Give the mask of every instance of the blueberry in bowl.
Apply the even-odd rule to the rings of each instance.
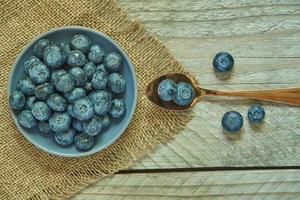
[[[87,156],[99,152],[115,142],[126,129],[130,122],[136,107],[137,95],[137,83],[134,68],[127,54],[112,38],[95,30],[83,27],[61,27],[46,32],[37,37],[22,50],[12,68],[9,79],[8,88],[8,100],[12,118],[20,132],[26,139],[37,147],[49,153],[61,156],[74,157]]]

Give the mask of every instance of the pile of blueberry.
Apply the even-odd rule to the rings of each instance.
[[[161,81],[158,86],[157,92],[160,99],[167,102],[172,100],[177,104],[181,106],[185,106],[190,104],[193,101],[195,94],[194,88],[189,83],[185,82],[180,82],[176,83],[172,80],[170,79],[166,79],[162,81]]]
[[[33,56],[28,59],[24,64],[25,76],[17,82],[16,90],[12,93],[9,99],[11,108],[18,111],[18,121],[21,126],[29,129],[37,126],[40,133],[46,136],[54,136],[55,141],[60,145],[70,145],[74,142],[77,149],[83,151],[89,151],[95,144],[95,137],[100,134],[103,129],[108,128],[111,124],[111,118],[115,119],[123,117],[126,111],[126,105],[124,99],[120,98],[120,94],[124,93],[126,88],[126,81],[121,73],[122,63],[122,57],[117,53],[113,52],[106,54],[105,50],[98,44],[92,45],[90,40],[86,35],[77,34],[72,37],[70,41],[57,44],[45,38],[40,40],[34,45]]]

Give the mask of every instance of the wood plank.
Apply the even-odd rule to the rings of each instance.
[[[161,199],[191,199],[219,200],[223,199],[238,200],[275,200],[279,199],[286,200],[291,199],[296,200],[300,199],[300,170],[277,170],[261,171],[239,171],[195,172],[158,173],[136,174],[118,174],[114,176],[106,178],[72,198],[72,200],[107,200],[105,199],[114,200]]]

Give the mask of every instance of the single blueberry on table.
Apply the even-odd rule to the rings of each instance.
[[[70,44],[67,42],[64,42],[60,43],[60,48],[61,46],[62,50],[66,56],[66,59],[68,59],[68,55],[71,53]]]
[[[33,51],[34,55],[41,59],[43,58],[43,52],[46,47],[50,45],[50,41],[47,39],[42,39],[38,40],[34,46]]]
[[[82,67],[87,63],[87,59],[83,52],[78,50],[73,50],[73,52],[72,50],[68,56],[68,58],[67,62],[69,66],[74,67]]]
[[[102,128],[106,128],[110,126],[111,124],[111,120],[108,114],[104,114],[106,115],[100,116],[100,117],[102,121]]]
[[[102,71],[98,71],[93,75],[92,80],[92,82],[93,88],[98,89],[104,89],[106,87],[108,79],[107,75],[103,72]]]
[[[57,82],[58,81],[58,77],[64,74],[68,74],[67,73],[65,70],[61,69],[57,70],[56,70],[52,72],[51,77],[51,81],[53,84]]]
[[[112,99],[111,106],[109,112],[110,116],[113,118],[120,118],[125,115],[126,109],[126,105],[123,99],[114,99],[113,101]]]
[[[92,149],[94,147],[95,143],[95,138],[92,136],[90,136],[82,133],[75,136],[75,146],[78,150],[83,151],[88,151]]]
[[[101,46],[97,45],[93,45],[90,50],[89,54],[88,55],[88,59],[92,62],[96,64],[99,64],[103,59],[105,55],[105,51],[104,50]]]
[[[28,97],[25,103],[25,104],[24,108],[27,110],[31,110],[32,108],[33,103],[38,99],[34,96],[29,96],[31,97]]]
[[[35,85],[31,79],[29,77],[25,76],[26,77],[21,78],[17,83],[16,89],[21,92],[25,95],[33,95],[34,93]]]
[[[220,52],[214,57],[213,61],[213,65],[217,71],[222,72],[226,72],[230,71],[233,67],[234,63],[234,59],[233,58],[229,53],[225,52]]]
[[[66,110],[67,106],[67,102],[65,98],[62,96],[56,93],[55,93],[51,95],[50,95],[47,101],[47,103],[50,109],[51,109],[55,111],[61,112]]]
[[[69,73],[73,78],[75,81],[75,86],[84,86],[86,84],[87,80],[87,76],[85,72],[82,68],[76,67],[72,67],[74,68],[70,69]]]
[[[108,73],[106,69],[105,70],[105,66],[103,63],[96,66],[96,73],[97,71],[101,71],[104,72],[107,76],[108,74]]]
[[[94,110],[97,115],[102,115],[106,114],[109,110],[111,106],[111,102],[112,96],[109,92],[102,90],[98,90],[100,91],[96,91],[92,92],[89,96],[89,100],[90,99],[94,107]]]
[[[54,88],[52,84],[48,83],[43,83],[45,84],[39,85],[35,88],[35,94],[36,98],[43,101],[47,100],[48,96],[49,96],[54,93]]]
[[[98,135],[101,131],[102,127],[102,121],[100,117],[96,116],[95,115],[92,119],[87,121],[83,122],[83,125],[84,133],[90,136],[94,136]]]
[[[254,104],[256,105],[253,105],[249,108],[248,113],[248,119],[251,121],[249,122],[256,123],[261,123],[263,120],[265,116],[265,110],[260,105]]]
[[[159,96],[161,100],[166,101],[170,101],[175,97],[176,91],[176,84],[173,80],[169,79],[164,79],[166,80],[161,81],[158,86],[157,93],[158,91],[158,96]]]
[[[68,113],[64,112],[56,112],[50,117],[49,121],[49,125],[51,129],[55,132],[63,132],[69,130],[69,129],[71,122],[71,117]]]
[[[50,77],[50,72],[49,70],[43,63],[39,62],[34,62],[29,69],[29,75],[30,77],[35,83],[40,84],[44,83],[48,81]]]
[[[117,72],[121,70],[122,60],[122,56],[117,53],[114,52],[107,54],[104,60],[105,67],[108,72]]]
[[[90,92],[93,91],[94,87],[93,89],[93,85],[92,82],[87,82],[84,86],[84,90],[85,88],[86,92]]]
[[[25,128],[32,128],[37,125],[37,120],[33,117],[32,112],[29,110],[23,110],[18,116],[17,118],[18,122],[20,125],[21,126]]]
[[[52,137],[54,133],[51,129],[48,122],[46,121],[39,121],[38,124],[38,129],[42,136],[47,137]]]
[[[94,115],[94,111],[92,102],[87,98],[83,98],[83,99],[76,100],[74,103],[73,110],[74,116],[79,120],[86,120],[91,119]]]
[[[79,50],[85,53],[87,53],[90,47],[91,43],[90,39],[86,36],[81,34],[77,34],[75,35],[71,38],[71,42],[70,45],[72,50]]]
[[[51,114],[51,111],[47,104],[45,102],[37,101],[39,102],[35,102],[32,107],[32,111],[31,109],[33,115],[37,120],[41,121],[45,121],[49,119]]]
[[[73,90],[73,89],[75,85],[75,81],[73,77],[69,74],[63,74],[57,77],[57,81],[55,82],[54,83],[55,88],[60,92],[65,93],[70,91]]]
[[[22,92],[16,91],[15,91],[10,95],[9,100],[9,102],[12,109],[16,110],[20,110],[23,109],[24,105],[25,105],[26,99]]]
[[[64,132],[59,132],[55,133],[55,134],[54,138],[56,142],[60,145],[66,146],[72,144],[74,140],[75,134],[76,134],[75,130],[71,129],[68,130]]]
[[[193,86],[192,86],[188,83],[184,82],[180,82],[176,84],[176,93],[174,98],[173,101],[177,104],[181,106],[185,106],[190,104],[194,99],[195,95],[195,92]]]
[[[222,119],[222,125],[224,129],[230,132],[236,132],[240,130],[242,128],[243,124],[243,118],[239,112],[233,111],[229,111],[225,113]]]
[[[69,103],[73,103],[77,100],[82,98],[86,96],[86,92],[85,89],[77,87],[73,89],[73,90],[66,93],[65,92],[65,97]]]
[[[111,73],[108,77],[108,86],[110,90],[114,93],[119,94],[124,92],[126,88],[126,82],[123,76],[124,75],[122,75],[118,73]]]
[[[69,104],[67,107],[67,112],[70,116],[74,118],[75,117],[73,111],[73,104]]]
[[[46,65],[51,69],[56,69],[62,67],[66,61],[66,56],[62,48],[59,46],[55,44],[51,44],[44,49],[43,54],[43,60]]]
[[[83,69],[85,72],[87,76],[88,80],[91,80],[93,76],[93,75],[96,71],[96,65],[94,63],[90,62],[89,62],[85,64],[83,68]]]
[[[83,121],[77,120],[78,119],[73,119],[72,123],[72,127],[78,132],[83,132],[84,131],[83,126]]]
[[[40,59],[35,56],[31,56],[27,61],[26,60],[24,64],[25,74],[28,75],[29,75],[29,69],[31,68],[32,64],[37,62],[39,63],[41,62]]]

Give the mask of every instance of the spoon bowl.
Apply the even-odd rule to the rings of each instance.
[[[190,77],[184,74],[178,73],[169,73],[171,74],[166,74],[159,77],[154,80],[148,85],[146,90],[146,94],[149,100],[153,102],[156,105],[164,109],[178,111],[187,109],[193,106],[198,102],[198,99],[201,95],[201,90],[198,89],[196,81]],[[193,100],[189,105],[183,106],[178,105],[173,101],[162,101],[158,95],[158,86],[161,81],[166,79],[170,79],[176,82],[186,82],[188,83],[194,88],[195,92],[195,96]]]

